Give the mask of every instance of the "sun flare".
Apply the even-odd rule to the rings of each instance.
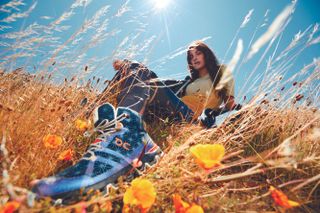
[[[153,0],[153,2],[155,9],[160,10],[162,10],[168,7],[171,1],[172,0]]]

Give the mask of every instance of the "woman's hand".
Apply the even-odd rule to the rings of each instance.
[[[214,118],[219,114],[213,109],[207,108],[203,110],[202,114],[198,117],[198,121],[199,121],[201,125],[207,128],[211,128],[215,123],[216,119]]]

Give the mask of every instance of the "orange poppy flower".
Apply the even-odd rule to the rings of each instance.
[[[194,204],[192,204],[190,208],[187,209],[186,213],[204,213],[204,211],[201,206]]]
[[[300,204],[297,202],[289,200],[287,196],[281,191],[272,186],[270,186],[269,190],[273,199],[276,204],[286,209],[287,209],[299,206]]]
[[[89,127],[90,126],[89,123],[83,120],[79,119],[78,118],[75,122],[76,129],[83,132],[84,131],[86,131]]]
[[[175,208],[175,212],[177,213],[181,213],[186,211],[186,209],[190,207],[190,204],[186,202],[184,202],[179,194],[174,194],[173,196],[173,200]]]
[[[191,147],[190,150],[191,154],[196,158],[196,161],[200,167],[206,170],[208,170],[221,165],[221,161],[225,153],[225,147],[219,144],[204,144],[206,145],[201,144],[197,144],[197,145]]]
[[[48,148],[54,149],[58,147],[62,144],[62,138],[60,136],[48,134],[49,135],[47,135],[43,138],[43,142],[45,147]]]
[[[127,211],[129,206],[137,206],[143,212],[147,212],[149,209],[153,204],[155,202],[156,194],[154,187],[150,181],[146,179],[140,178],[135,178],[131,183],[131,187],[128,188],[125,193],[123,198],[124,206],[124,212]]]
[[[15,212],[20,206],[20,203],[16,201],[9,201],[11,202],[7,202],[4,206],[0,208],[0,213],[11,213]]]
[[[178,194],[174,194],[173,196],[173,200],[175,208],[175,212],[178,213],[202,213],[204,212],[201,206],[194,204],[194,203],[191,205],[188,203],[182,200],[180,195]]]
[[[72,160],[73,156],[74,153],[72,149],[68,149],[64,151],[59,155],[58,159],[61,160],[69,161]]]

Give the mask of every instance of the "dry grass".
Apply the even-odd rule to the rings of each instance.
[[[279,107],[276,102],[266,98],[262,100],[254,99],[240,111],[217,128],[205,130],[198,126],[186,124],[172,125],[162,122],[148,125],[148,130],[152,137],[165,151],[165,155],[156,167],[146,172],[145,176],[153,182],[157,190],[157,200],[150,212],[174,211],[171,197],[175,193],[180,193],[185,200],[198,203],[208,212],[273,211],[280,209],[273,204],[268,192],[269,185],[273,185],[282,189],[292,199],[300,202],[302,206],[292,211],[303,212],[319,212],[320,194],[319,188],[320,178],[320,146],[319,141],[320,115],[319,111],[301,100],[297,101],[296,95],[292,95],[293,99],[281,105],[292,104],[286,107]],[[2,177],[1,203],[5,203],[9,199],[22,199],[27,193],[30,181],[53,174],[69,165],[58,160],[59,153],[71,147],[75,151],[76,155],[72,163],[76,163],[91,142],[92,138],[84,138],[80,132],[75,129],[74,122],[77,118],[85,118],[86,113],[89,105],[106,101],[114,102],[114,97],[107,90],[105,95],[97,97],[91,86],[79,87],[73,82],[65,82],[61,85],[51,84],[48,76],[42,77],[29,75],[18,70],[10,73],[1,73],[0,80],[0,109],[1,131],[0,135],[7,151],[7,155],[1,155],[2,171],[9,170],[9,178]],[[189,153],[189,147],[198,143],[220,143],[226,147],[227,154],[223,161],[224,166],[206,173],[200,170]],[[98,194],[90,200],[85,202],[88,211],[101,211],[107,201],[113,202],[114,211],[121,209],[121,201],[126,184],[120,181],[120,188],[108,197]],[[24,211],[69,211],[83,205],[84,203],[61,207],[53,207],[49,201],[41,201],[29,208],[25,203],[19,210]],[[49,133],[60,135],[64,138],[63,144],[57,149],[48,149],[43,146],[42,137]],[[302,88],[292,86],[284,95],[293,94]],[[88,98],[88,103],[83,107],[81,103],[84,98]]]
[[[299,71],[292,73],[292,66],[302,52],[311,46],[319,43],[319,24],[314,24],[296,34],[292,41],[285,49],[281,50],[271,45],[284,32],[282,27],[291,14],[287,7],[282,14],[282,21],[273,22],[272,31],[268,30],[257,40],[253,32],[252,40],[256,40],[249,53],[240,58],[243,47],[238,45],[232,66],[239,64],[233,72],[236,77],[240,70],[251,70],[244,66],[246,60],[264,45],[273,38],[252,71],[245,74],[246,78],[245,82],[236,82],[242,85],[241,91],[236,95],[238,100],[249,93],[254,97],[248,102],[244,100],[244,108],[217,128],[205,130],[198,126],[189,124],[173,125],[160,120],[147,126],[147,130],[157,144],[163,148],[165,155],[156,167],[146,172],[144,176],[152,181],[157,191],[157,199],[150,212],[173,212],[172,194],[179,193],[185,201],[198,203],[207,212],[248,212],[283,211],[273,203],[268,191],[270,185],[276,186],[285,192],[291,199],[300,202],[301,206],[289,211],[296,212],[320,212],[320,122],[319,101],[320,58],[316,59]],[[99,96],[97,91],[102,82],[94,77],[82,86],[81,81],[93,75],[100,75],[113,58],[142,58],[147,62],[154,48],[165,34],[149,36],[148,26],[144,24],[153,10],[143,14],[140,20],[130,16],[126,18],[126,12],[131,11],[128,0],[121,4],[116,14],[108,15],[109,5],[105,5],[96,11],[92,17],[85,17],[79,28],[68,31],[69,27],[64,22],[72,19],[76,12],[75,8],[88,6],[81,1],[75,1],[71,7],[66,9],[61,15],[47,25],[33,24],[19,31],[5,34],[13,40],[4,40],[1,45],[5,48],[2,54],[1,67],[10,70],[14,63],[27,58],[26,66],[36,62],[33,68],[37,75],[25,74],[21,68],[11,72],[0,71],[0,129],[1,151],[0,206],[11,200],[17,200],[22,203],[20,212],[69,212],[85,206],[89,212],[107,212],[110,204],[115,212],[121,210],[121,201],[127,184],[119,180],[119,189],[113,192],[107,197],[98,193],[89,200],[68,206],[55,206],[48,200],[42,200],[30,205],[30,181],[51,175],[77,162],[93,139],[84,137],[75,127],[74,123],[77,118],[86,119],[90,111],[99,104],[107,101],[115,104],[116,94],[109,89]],[[226,147],[226,155],[222,162],[223,166],[206,173],[197,166],[189,152],[189,147],[199,143],[220,143]],[[26,13],[17,7],[25,4],[20,2],[11,1],[7,4],[8,24],[15,21],[15,17],[26,18]],[[116,46],[103,56],[85,57],[89,51],[101,46],[109,39],[117,39]],[[63,137],[63,144],[56,149],[46,149],[41,139],[48,134],[56,134]],[[166,62],[182,54],[187,45],[183,45],[172,52],[152,62],[156,70]],[[121,22],[117,19],[124,15],[124,23],[134,18],[136,25],[130,21],[132,27],[138,29],[131,34],[121,34]],[[58,159],[59,153],[70,148],[76,152],[72,162],[63,162]],[[242,42],[238,34],[250,19],[252,9],[245,18],[229,46],[223,62],[236,39]],[[59,85],[57,81],[62,77],[72,77]],[[264,23],[260,23],[255,30],[263,30]],[[34,9],[36,3],[32,2],[34,6],[28,5],[30,12]],[[260,66],[267,59],[265,71]],[[109,27],[108,22],[118,24]],[[36,56],[43,55],[43,60]],[[255,88],[260,80],[259,88]]]
[[[281,186],[295,199],[304,204],[301,210],[319,209],[319,188],[314,186],[320,181],[319,177],[312,183],[292,191],[298,183],[302,183],[319,174],[320,170],[319,157],[320,150],[319,139],[310,139],[311,126],[303,126],[318,116],[317,122],[312,122],[314,126],[319,126],[319,113],[306,110],[300,111],[277,111],[269,107],[263,110],[258,107],[248,109],[241,118],[229,126],[223,125],[219,128],[208,131],[201,131],[197,133],[194,128],[183,129],[182,133],[190,132],[183,137],[174,138],[185,142],[177,147],[173,147],[161,162],[156,171],[148,175],[151,179],[153,177],[157,187],[161,201],[157,207],[162,208],[164,203],[169,204],[164,209],[169,208],[171,203],[169,195],[177,192],[192,201],[201,203],[208,211],[221,212],[240,211],[275,210],[271,200],[268,194],[269,185]],[[198,143],[219,143],[227,147],[228,153],[224,162],[224,167],[212,171],[208,174],[199,170],[189,153],[189,147]],[[291,148],[295,151],[289,156],[283,156],[277,147],[287,138],[296,134],[290,141]],[[255,115],[255,118],[249,119],[249,115]]]

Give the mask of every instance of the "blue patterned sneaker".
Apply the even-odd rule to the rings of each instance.
[[[103,104],[94,111],[95,129],[99,134],[96,140],[89,147],[87,151],[78,163],[72,166],[54,176],[43,179],[35,183],[33,190],[39,197],[44,197],[48,196],[54,199],[73,200],[79,199],[80,191],[85,192],[91,189],[96,190],[107,190],[107,194],[110,187],[114,186],[120,176],[124,176],[129,179],[139,171],[144,170],[146,166],[151,166],[157,163],[159,157],[163,154],[161,150],[152,140],[145,130],[140,116],[134,111],[128,108],[119,107],[116,111],[113,106],[109,104]]]

